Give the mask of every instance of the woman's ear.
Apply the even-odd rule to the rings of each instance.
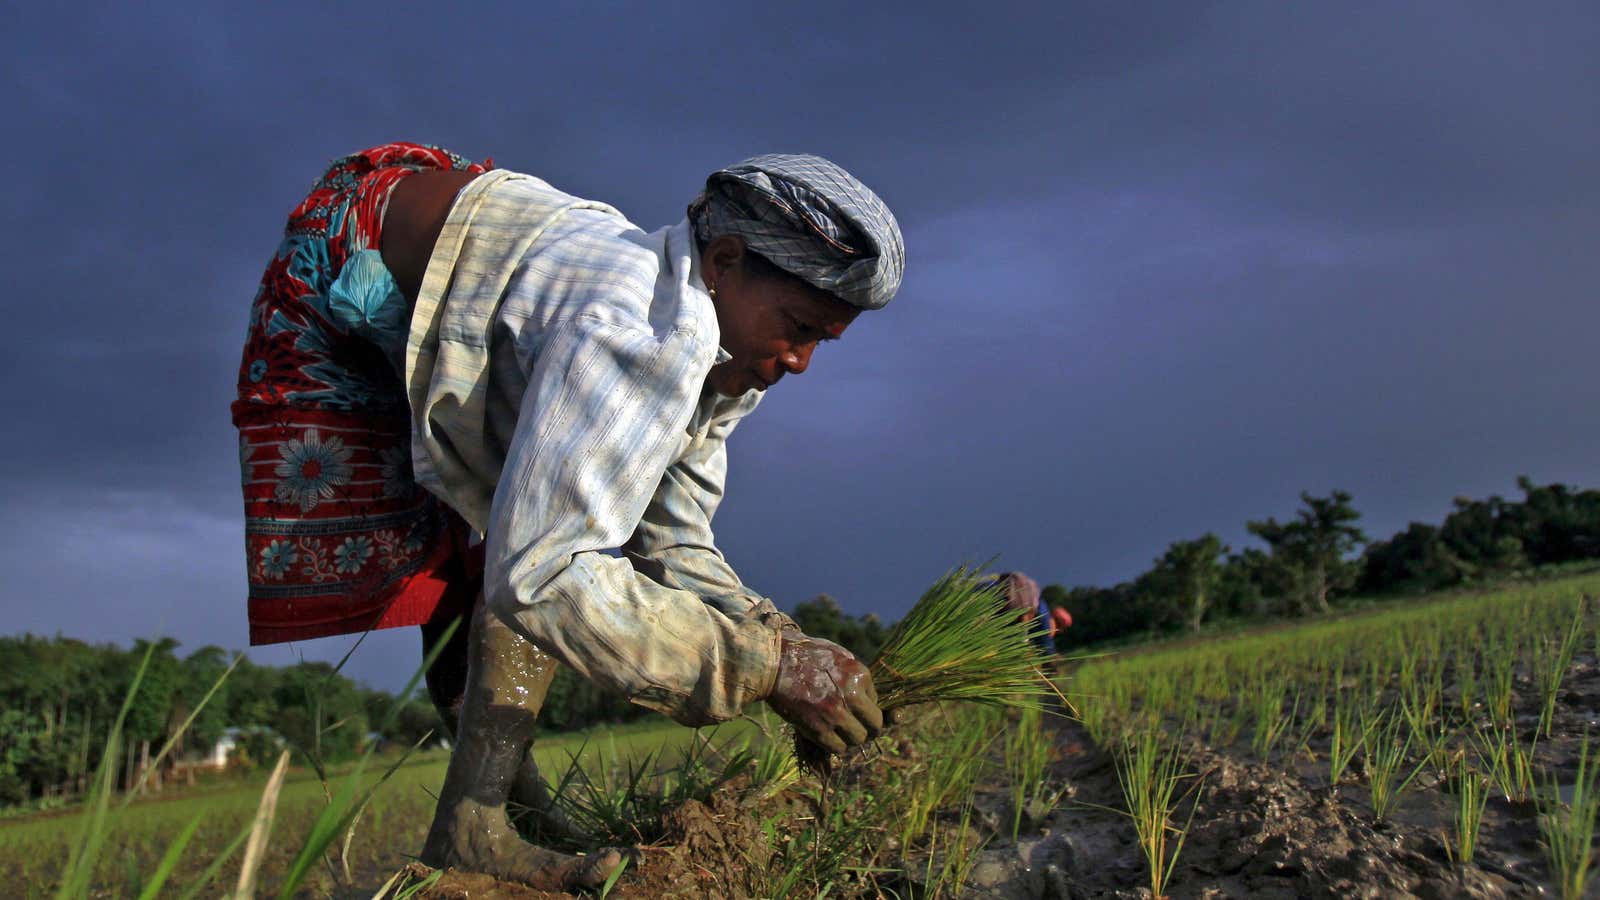
[[[704,280],[708,287],[716,287],[730,270],[738,266],[745,253],[745,242],[742,237],[735,235],[721,235],[711,240],[705,247],[702,253],[702,265]]]

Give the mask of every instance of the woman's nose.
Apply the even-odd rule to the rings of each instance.
[[[780,357],[785,369],[790,373],[797,375],[803,373],[808,367],[811,356],[816,344],[806,344],[789,350]]]

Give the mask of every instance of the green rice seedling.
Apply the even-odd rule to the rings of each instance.
[[[1531,798],[1534,790],[1533,758],[1539,735],[1536,730],[1527,746],[1522,745],[1513,727],[1492,723],[1487,734],[1479,727],[1472,732],[1472,744],[1481,765],[1487,772],[1493,784],[1509,802],[1525,802]]]
[[[202,821],[202,816],[196,815],[178,834],[166,850],[151,876],[143,885],[138,895],[139,900],[153,900],[160,895],[162,889],[177,866],[179,861]]]
[[[871,875],[881,871],[873,865],[883,841],[882,823],[893,815],[891,804],[897,804],[897,798],[854,789],[833,791],[831,799],[815,784],[801,794],[814,813],[801,818],[797,829],[787,813],[779,813],[764,819],[761,824],[767,853],[754,846],[744,849],[752,882],[741,896],[778,897],[827,897],[843,893],[842,883],[850,873]]]
[[[776,739],[770,731],[763,730],[762,737],[750,736],[742,748],[751,757],[750,774],[752,783],[760,792],[763,797],[769,797],[792,785],[800,776],[799,766],[794,756],[783,749],[783,744]],[[765,724],[767,709],[763,704],[763,719]]]
[[[988,841],[970,842],[972,809],[971,802],[963,806],[958,826],[941,858],[936,852],[936,843],[930,843],[924,881],[924,896],[930,900],[962,896],[968,878],[978,859],[978,853]],[[936,871],[933,864],[936,858],[940,858],[940,864]]]
[[[109,734],[85,805],[88,810],[61,877],[56,897],[61,898],[77,897],[88,894],[105,843],[116,773],[121,757],[124,723],[146,675],[156,642],[151,642],[137,668]],[[124,811],[155,770],[238,665],[237,656],[232,664],[220,675],[162,747],[132,790],[124,792],[118,811]],[[140,892],[141,896],[155,896],[169,877],[201,822],[201,815],[196,815],[171,841],[152,875]],[[133,876],[134,888],[139,886],[136,871]]]
[[[1337,785],[1356,754],[1367,742],[1372,730],[1377,724],[1375,717],[1369,715],[1367,709],[1352,702],[1336,708],[1333,716],[1332,731],[1328,756],[1330,784]]]
[[[1455,674],[1457,687],[1458,705],[1461,716],[1465,719],[1471,718],[1477,697],[1477,674],[1474,653],[1468,648],[1458,647],[1455,656]]]
[[[1255,684],[1248,700],[1251,716],[1252,729],[1251,736],[1251,750],[1264,759],[1266,746],[1275,729],[1282,713],[1283,696],[1281,684],[1262,681]]]
[[[900,832],[901,846],[908,847],[929,833],[929,823],[938,810],[970,795],[983,773],[984,761],[988,748],[999,735],[992,733],[986,734],[982,727],[957,727],[945,738],[933,744],[926,759],[914,768],[899,794],[904,811]]]
[[[1439,720],[1442,712],[1444,691],[1442,667],[1433,666],[1413,672],[1409,682],[1402,677],[1400,697],[1408,718],[1416,725],[1421,725]]]
[[[1458,864],[1470,863],[1474,857],[1489,792],[1487,780],[1468,763],[1464,757],[1455,757],[1454,774],[1457,785],[1453,815],[1453,831],[1450,840],[1446,841],[1446,850],[1451,859]]]
[[[1432,766],[1440,777],[1448,777],[1450,764],[1449,729],[1442,718],[1423,709],[1418,709],[1402,697],[1401,702],[1402,714],[1410,730],[1410,737],[1421,752],[1423,764]],[[1419,702],[1426,702],[1425,698]]]
[[[180,900],[191,900],[203,896],[208,896],[205,892],[208,885],[220,876],[222,868],[245,841],[250,833],[250,827],[248,826],[236,835],[234,839],[217,853],[203,872],[195,879],[184,893],[180,896]]]
[[[1376,820],[1383,821],[1397,808],[1398,800],[1426,763],[1419,763],[1402,778],[1413,736],[1407,731],[1404,742],[1400,740],[1402,718],[1391,714],[1387,715],[1387,723],[1373,728],[1367,737],[1365,745],[1365,760],[1371,804]]]
[[[1041,710],[1027,709],[1022,711],[1018,723],[1006,732],[1004,752],[1007,773],[1010,784],[1013,811],[1011,837],[1014,842],[1020,831],[1024,811],[1036,819],[1042,811],[1041,807],[1046,800],[1054,801],[1044,775],[1053,757],[1053,745],[1043,730]]]
[[[1328,694],[1314,685],[1312,689],[1313,697],[1307,714],[1304,718],[1304,729],[1309,732],[1316,732],[1326,727],[1329,716],[1329,703]]]
[[[1282,708],[1285,685],[1281,682],[1276,682],[1271,687],[1263,686],[1255,705],[1255,728],[1252,739],[1252,748],[1263,761],[1267,761],[1270,755],[1296,718],[1301,700],[1300,693],[1296,693],[1293,706],[1288,714],[1284,714]]]
[[[1553,777],[1547,781],[1545,790],[1539,793],[1539,826],[1552,872],[1564,900],[1576,900],[1584,895],[1594,854],[1592,848],[1600,813],[1600,760],[1591,761],[1587,731],[1580,752],[1579,764],[1569,803],[1562,803],[1560,786]]]
[[[1293,734],[1288,756],[1292,758],[1302,757],[1309,762],[1316,762],[1317,754],[1311,745],[1328,727],[1330,704],[1329,697],[1314,674],[1298,676],[1296,712],[1286,724]],[[1298,702],[1302,696],[1309,696],[1309,700],[1303,703]],[[1297,712],[1303,707],[1304,713]]]
[[[1509,727],[1513,721],[1514,692],[1517,657],[1514,648],[1501,643],[1489,650],[1487,661],[1489,665],[1485,681],[1485,700],[1493,723]]]
[[[1532,657],[1532,670],[1541,701],[1539,728],[1547,738],[1551,736],[1551,730],[1556,701],[1563,678],[1571,666],[1584,623],[1584,608],[1579,605],[1566,629],[1559,638],[1546,638],[1540,641]]]
[[[600,889],[599,895],[602,900],[609,897],[615,886],[629,866],[631,861],[626,855],[620,864],[607,876]]]
[[[1359,682],[1365,704],[1374,708],[1379,705],[1388,689],[1390,679],[1390,666],[1385,657],[1375,651],[1371,656],[1364,659],[1362,675]]]
[[[1022,707],[1040,706],[1056,692],[1041,668],[1047,660],[1031,639],[1032,624],[1018,620],[1001,602],[1001,586],[981,584],[977,574],[962,567],[941,578],[893,630],[871,666],[880,704],[887,711],[926,702],[963,700],[983,704]]]
[[[1214,711],[1206,730],[1208,743],[1219,749],[1230,747],[1237,739],[1243,728],[1243,723],[1239,715],[1239,710],[1242,704],[1233,703],[1225,706],[1220,704],[1213,707]]]
[[[374,896],[373,900],[410,900],[431,887],[443,877],[445,870],[435,870],[420,878],[413,876],[409,870],[402,869],[390,877]],[[617,873],[621,872],[626,866],[618,868]]]
[[[1066,701],[1045,673],[1047,657],[1032,640],[1035,624],[1021,620],[1002,602],[1003,584],[984,582],[978,572],[961,567],[940,578],[893,629],[870,667],[880,706],[886,714],[907,706],[938,701],[966,701],[981,704],[1025,708],[1042,706],[1051,696]],[[831,766],[830,754],[814,743],[797,738],[795,751],[804,769],[825,773]]]
[[[83,896],[88,893],[96,859],[106,837],[106,819],[119,760],[123,726],[148,666],[153,644],[142,659],[109,734],[95,777],[87,806],[91,811],[84,821],[61,880],[57,895],[58,900]]]
[[[1219,704],[1212,702],[1204,702],[1197,707],[1194,717],[1194,724],[1196,733],[1206,735],[1209,741],[1216,732],[1223,714]]]
[[[656,774],[659,754],[652,752],[639,759],[619,760],[613,743],[597,764],[598,771],[591,771],[583,762],[582,748],[570,758],[569,765],[552,795],[572,823],[589,836],[600,841],[646,841],[655,837],[640,830],[640,825],[647,821],[642,809],[650,804],[649,795]]]
[[[1198,805],[1198,796],[1193,798],[1189,816],[1180,828],[1173,823],[1183,796],[1177,791],[1182,781],[1193,776],[1185,774],[1189,757],[1176,746],[1165,746],[1158,731],[1148,730],[1136,736],[1115,754],[1116,770],[1126,806],[1149,869],[1149,887],[1156,898],[1163,898]]]
[[[1419,683],[1420,651],[1410,646],[1402,646],[1399,652],[1399,667],[1397,672],[1399,693],[1403,698],[1415,692]]]

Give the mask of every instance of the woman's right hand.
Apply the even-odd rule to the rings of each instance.
[[[876,737],[883,729],[883,718],[869,670],[856,657],[837,644],[799,634],[783,635],[777,680],[767,702],[771,708],[794,726],[799,735],[835,753],[842,753],[847,749]]]

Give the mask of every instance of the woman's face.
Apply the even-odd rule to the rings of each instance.
[[[838,339],[861,311],[798,279],[776,271],[762,260],[750,260],[741,238],[724,236],[713,239],[702,252],[702,271],[707,287],[716,289],[713,298],[721,333],[720,344],[733,358],[712,368],[706,381],[723,396],[737,396],[749,390],[765,390],[785,375],[805,372],[819,343]]]

